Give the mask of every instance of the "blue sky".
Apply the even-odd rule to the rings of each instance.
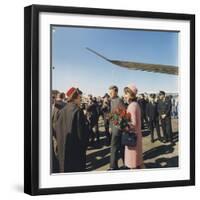
[[[163,90],[167,92],[178,92],[178,76],[148,72],[131,70],[119,67],[100,58],[86,49],[88,47],[98,52],[108,58],[113,60],[136,61],[134,62],[153,63],[171,65],[178,65],[178,33],[176,32],[151,31],[137,30],[114,29],[67,27],[53,27],[52,40],[52,64],[55,68],[52,74],[52,88],[65,92],[69,88],[73,86],[78,87],[86,94],[92,94],[98,96],[102,96],[107,92],[110,85],[118,85],[120,96],[123,92],[123,88],[130,83],[137,85],[139,92],[156,92],[160,90]]]

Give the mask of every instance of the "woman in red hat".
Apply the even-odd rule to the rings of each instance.
[[[129,169],[138,169],[143,167],[142,148],[142,141],[141,122],[141,113],[139,105],[136,100],[137,89],[136,86],[132,85],[128,85],[128,86],[124,88],[124,97],[128,103],[127,113],[130,113],[131,115],[131,122],[133,126],[135,132],[137,136],[137,143],[135,147],[125,146],[125,150],[124,163],[125,167]]]
[[[72,87],[68,90],[66,94],[68,103],[61,111],[60,116],[56,124],[56,133],[58,145],[58,156],[60,172],[79,172],[85,170],[86,158],[86,148],[88,136],[88,133],[86,124],[86,120],[83,112],[80,107],[81,101],[81,96],[82,92],[77,88]]]

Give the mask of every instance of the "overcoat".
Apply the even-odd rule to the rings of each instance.
[[[76,172],[83,171],[85,170],[86,154],[86,148],[87,144],[88,132],[86,124],[86,120],[83,111],[75,104],[71,102],[70,102],[61,110],[59,118],[56,124],[56,135],[58,146],[58,156],[60,172]]]

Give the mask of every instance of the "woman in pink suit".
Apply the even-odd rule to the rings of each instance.
[[[137,137],[137,143],[135,147],[125,146],[125,154],[124,163],[126,168],[131,169],[139,169],[143,167],[142,148],[142,141],[141,122],[141,113],[139,105],[136,100],[137,89],[135,85],[128,85],[128,86],[124,88],[124,97],[128,103],[127,113],[130,113],[131,115],[131,122],[133,126],[134,132],[136,133]]]

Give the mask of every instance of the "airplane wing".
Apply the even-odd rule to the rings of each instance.
[[[119,66],[125,68],[134,70],[138,70],[151,72],[162,73],[174,75],[178,75],[178,67],[176,66],[167,65],[159,64],[154,64],[142,63],[126,61],[112,60],[109,59],[105,57],[100,54],[89,48],[85,48],[89,51],[95,54],[105,60],[111,63]]]

